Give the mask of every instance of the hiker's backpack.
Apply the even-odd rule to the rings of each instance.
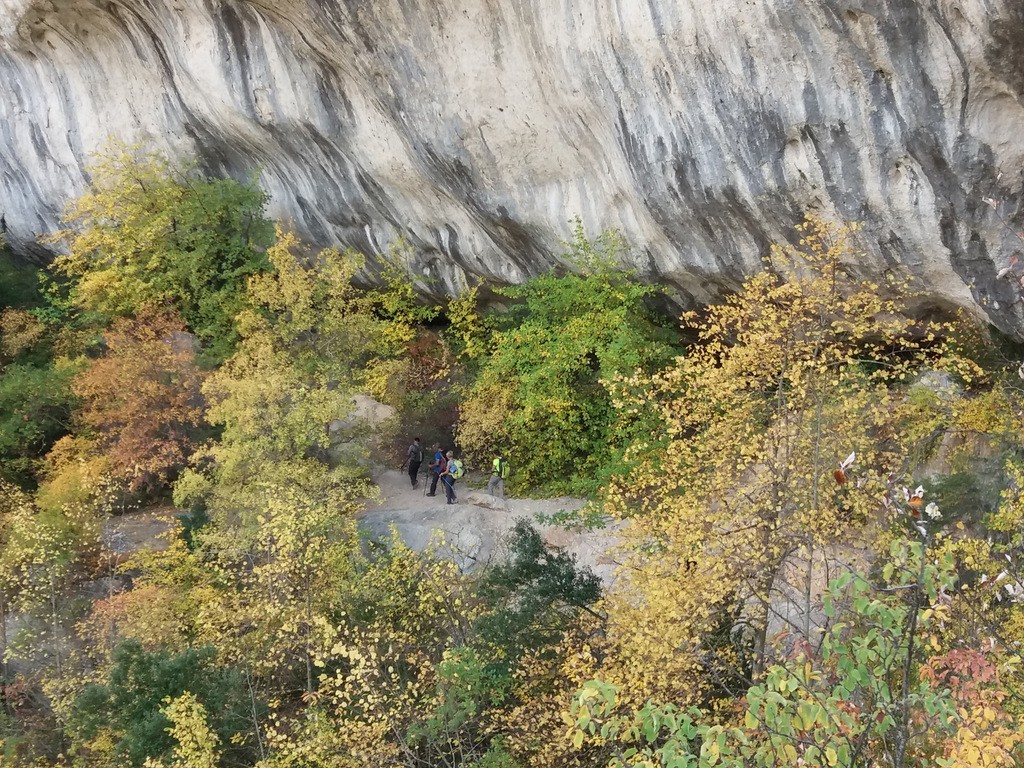
[[[507,478],[508,472],[508,462],[503,459],[495,459],[493,463],[493,473],[498,475],[502,479]]]
[[[451,474],[454,479],[458,479],[462,477],[465,473],[464,467],[462,461],[458,459],[453,459],[454,468]]]

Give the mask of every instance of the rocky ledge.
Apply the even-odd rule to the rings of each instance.
[[[417,248],[412,268],[426,293],[451,293],[473,275],[498,283],[517,282],[552,265],[577,213],[591,231],[617,226],[636,248],[630,259],[643,277],[668,283],[681,305],[705,302],[732,288],[759,264],[769,242],[785,237],[805,209],[866,222],[867,274],[900,267],[918,278],[932,306],[964,306],[1024,339],[1017,268],[997,278],[1021,243],[1007,225],[1019,220],[1024,127],[1024,6],[1015,0],[429,0],[0,0],[0,224],[20,252],[37,253],[36,237],[55,228],[64,203],[87,184],[87,158],[112,136],[196,158],[210,173],[257,176],[272,196],[272,210],[316,244],[340,243],[378,254],[401,234]]]

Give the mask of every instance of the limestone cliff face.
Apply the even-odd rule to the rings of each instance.
[[[682,303],[705,301],[734,286],[808,208],[864,222],[873,273],[900,263],[921,280],[935,304],[960,304],[983,312],[1004,329],[1024,338],[1018,286],[997,276],[1019,244],[999,220],[1018,216],[1024,154],[1024,5],[1014,0],[0,0],[0,207],[11,241],[23,249],[55,225],[66,199],[84,188],[88,155],[114,136],[197,157],[207,170],[239,176],[256,173],[273,198],[273,211],[317,244],[345,243],[375,254],[400,232],[418,249],[414,267],[428,292],[452,291],[470,274],[501,282],[517,281],[552,264],[577,213],[591,231],[618,226],[636,247],[633,259],[641,274],[671,283]],[[982,198],[1001,200],[996,212]]]

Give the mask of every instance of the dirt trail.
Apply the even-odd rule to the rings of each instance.
[[[380,490],[380,500],[368,503],[359,517],[360,523],[373,537],[388,539],[392,525],[408,546],[421,552],[441,535],[446,543],[440,551],[451,557],[465,572],[500,555],[503,538],[519,518],[526,518],[540,529],[548,545],[565,549],[574,554],[582,564],[590,567],[608,583],[615,565],[607,553],[615,541],[614,533],[606,531],[575,531],[555,526],[540,526],[537,521],[537,514],[552,515],[561,511],[576,511],[586,504],[584,499],[568,497],[541,499],[511,498],[501,500],[487,494],[480,477],[462,479],[456,483],[457,504],[447,505],[441,484],[434,498],[425,496],[423,484],[412,490],[407,474],[394,470],[380,470],[373,477]],[[104,542],[108,550],[123,558],[142,549],[165,549],[168,541],[161,535],[176,525],[175,517],[178,510],[161,505],[109,519],[105,525]]]
[[[422,481],[419,488],[412,489],[407,475],[394,470],[384,470],[373,477],[382,495],[378,502],[369,504],[360,518],[362,525],[375,536],[387,538],[391,525],[396,528],[401,539],[413,549],[424,550],[439,533],[445,539],[445,550],[462,569],[467,571],[500,555],[502,540],[518,518],[527,518],[541,529],[548,545],[561,547],[576,555],[581,564],[589,566],[606,581],[610,580],[615,565],[606,553],[615,539],[609,532],[570,531],[559,527],[537,525],[536,515],[579,510],[585,503],[584,499],[565,497],[547,499],[495,498],[486,494],[486,488],[471,488],[480,485],[480,478],[463,479],[456,482],[457,504],[447,506],[441,485],[433,498],[424,495]]]
[[[166,533],[177,526],[177,518],[181,511],[168,505],[158,505],[108,518],[104,523],[103,542],[106,549],[119,556],[126,556],[142,550],[161,550],[167,548]]]

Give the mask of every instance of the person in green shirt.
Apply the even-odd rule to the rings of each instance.
[[[503,457],[500,451],[492,463],[492,473],[488,483],[488,494],[499,498],[504,499],[504,481],[508,474],[509,468],[508,463]]]

